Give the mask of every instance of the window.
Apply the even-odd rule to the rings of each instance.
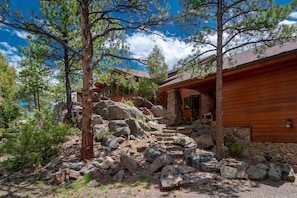
[[[190,110],[192,108],[191,101],[191,97],[187,97],[185,98],[184,99],[184,110]]]

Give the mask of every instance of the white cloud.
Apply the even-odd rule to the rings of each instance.
[[[279,25],[296,25],[297,23],[296,21],[288,20],[284,20],[280,22]]]
[[[22,39],[25,39],[25,41],[30,34],[24,31],[22,31],[14,30],[13,33],[14,34],[18,37]]]
[[[169,69],[172,69],[175,64],[181,59],[185,58],[192,53],[192,49],[193,49],[191,45],[185,42],[175,38],[167,37],[161,33],[159,32],[154,32],[157,34],[150,35],[143,33],[139,32],[127,37],[127,44],[130,48],[130,52],[131,52],[133,57],[138,58],[147,58],[149,54],[152,50],[155,45],[156,45],[161,49],[163,54],[165,58],[165,62],[169,65]]]
[[[295,19],[297,19],[297,12],[293,12],[288,16]]]
[[[20,63],[23,59],[23,57],[19,55],[18,50],[16,47],[11,46],[6,42],[0,42],[0,52],[6,57],[9,64],[13,66],[18,70],[18,67]]]

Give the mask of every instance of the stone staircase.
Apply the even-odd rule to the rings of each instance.
[[[173,137],[177,135],[179,133],[181,133],[189,136],[191,131],[189,127],[167,127],[169,128],[165,128],[161,131],[155,132],[151,132],[151,135],[156,138],[158,143],[164,148],[167,150],[168,154],[169,154],[174,157],[175,161],[176,159],[178,164],[178,160],[181,160],[183,163],[184,156],[183,152],[184,148],[183,146],[174,144],[173,142],[174,138]]]

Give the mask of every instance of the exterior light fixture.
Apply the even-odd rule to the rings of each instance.
[[[291,128],[292,126],[292,119],[288,118],[286,121],[286,128]]]

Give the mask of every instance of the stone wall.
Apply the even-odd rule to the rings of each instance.
[[[290,163],[294,169],[295,172],[297,172],[297,156],[296,158],[297,150],[297,143],[284,143],[262,142],[250,142],[250,131],[251,133],[250,127],[229,127],[224,129],[225,138],[225,142],[229,142],[236,143],[244,147],[244,152],[242,157],[250,161],[250,163],[268,162],[279,163]],[[212,135],[215,141],[215,127],[211,127],[209,124],[205,123],[204,124],[198,121],[193,123],[193,131],[188,130],[188,135],[194,138],[198,136],[207,134],[208,135]]]
[[[297,143],[285,143],[263,142],[250,142],[250,131],[251,131],[249,127],[234,127],[225,129],[226,137],[225,141],[229,141],[237,143],[243,146],[245,150],[244,153],[244,157],[250,158],[251,163],[256,162],[268,162],[280,163],[278,162],[285,163],[290,163],[296,173],[297,169],[297,159],[296,155],[297,151]]]
[[[180,92],[180,90],[176,89],[174,90],[168,91],[168,93],[167,104],[171,104],[169,105],[167,105],[167,113],[166,118],[169,122],[169,125],[177,125],[181,124],[182,120],[182,100]]]

